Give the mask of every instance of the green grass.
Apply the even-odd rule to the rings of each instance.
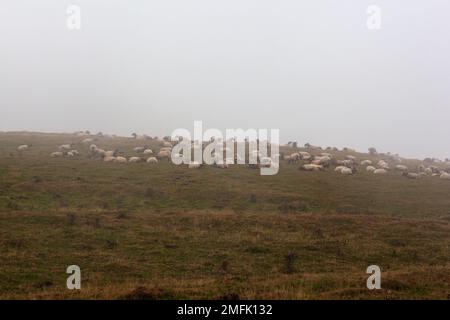
[[[0,298],[12,299],[19,298],[108,298],[203,298],[212,299],[228,297],[274,299],[405,299],[450,298],[450,182],[430,177],[419,180],[409,180],[393,172],[385,176],[375,176],[362,170],[354,176],[343,176],[334,172],[304,172],[297,169],[298,165],[281,164],[280,174],[273,176],[260,176],[258,171],[242,166],[234,166],[226,170],[210,167],[194,170],[165,163],[155,165],[106,163],[87,159],[87,146],[76,145],[81,154],[77,159],[52,158],[48,155],[63,143],[78,143],[84,138],[63,134],[1,133],[0,141]],[[147,143],[156,151],[159,147],[155,141],[140,141],[124,138],[103,138],[95,143],[105,149],[118,148],[128,156],[133,155],[132,148]],[[373,263],[382,268],[382,291],[369,291],[366,287],[366,267]],[[66,266],[78,264],[82,271],[82,290],[74,292],[66,289]],[[32,150],[20,155],[14,149],[25,142],[33,144]],[[356,153],[359,158],[377,158]],[[339,152],[335,157],[342,158],[346,154]]]

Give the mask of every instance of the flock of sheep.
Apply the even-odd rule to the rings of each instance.
[[[353,155],[347,154],[343,160],[336,159],[332,152],[340,151],[336,148],[329,148],[325,149],[307,144],[305,146],[306,151],[299,151],[288,154],[282,153],[268,157],[264,157],[257,151],[253,151],[257,159],[257,165],[247,165],[252,168],[259,168],[279,164],[273,161],[274,157],[284,161],[288,164],[296,164],[302,162],[298,169],[306,171],[323,171],[331,169],[343,175],[355,175],[360,169],[378,175],[384,175],[393,170],[399,172],[405,177],[413,179],[419,179],[425,176],[441,177],[441,179],[450,180],[450,161],[442,162],[440,166],[435,165],[436,159],[429,159],[412,168],[401,163],[405,161],[400,157],[389,154],[378,154],[374,148],[368,149],[371,155],[383,158],[377,161],[366,159],[360,161]],[[101,160],[105,162],[128,163],[146,162],[151,164],[155,164],[162,160],[171,161],[173,142],[166,140],[159,140],[159,144],[160,148],[156,154],[147,145],[133,148],[136,154],[127,158],[117,150],[105,150],[96,146],[94,138],[87,138],[81,141],[83,145],[87,148],[89,158]],[[79,151],[73,148],[73,144],[64,144],[59,146],[57,151],[51,153],[51,157],[77,157],[80,155]],[[215,162],[214,165],[220,168],[227,168],[229,164],[236,164],[239,156],[236,153],[234,159],[233,158]],[[16,149],[20,153],[26,151],[32,146],[28,145],[21,145]],[[190,162],[188,168],[200,168],[202,164],[195,162]],[[354,150],[343,148],[347,153],[354,152]],[[287,150],[294,148],[290,145],[287,145]]]

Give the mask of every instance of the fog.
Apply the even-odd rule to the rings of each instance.
[[[363,151],[374,145],[379,151],[398,153],[408,157],[450,157],[450,40],[450,2],[434,0],[365,1],[361,0],[268,1],[260,0],[169,0],[159,1],[39,0],[8,0],[0,4],[0,131],[26,130],[51,132],[98,131],[129,136],[133,132],[155,136],[169,135],[176,128],[193,129],[193,120],[201,120],[206,128],[279,128],[282,142],[293,141],[325,146],[350,147]],[[368,5],[376,4],[382,9],[381,30],[369,30],[366,25]],[[81,30],[68,30],[66,8],[72,4],[81,7]]]

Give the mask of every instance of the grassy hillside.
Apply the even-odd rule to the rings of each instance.
[[[81,144],[82,137],[66,134],[0,133],[0,298],[233,298],[314,299],[318,298],[359,299],[433,298],[448,299],[450,294],[450,182],[433,177],[411,180],[391,171],[387,176],[377,176],[361,170],[354,176],[343,176],[331,170],[324,172],[306,172],[298,170],[298,166],[282,162],[279,174],[274,176],[260,176],[259,171],[242,166],[232,166],[227,169],[207,167],[196,170],[161,162],[155,166],[145,163],[108,163],[88,159],[86,146]],[[117,148],[127,156],[135,155],[133,147],[147,144],[156,151],[159,147],[157,140],[137,140],[129,138],[100,138],[95,143],[100,147],[108,150]],[[82,272],[82,291],[66,290],[66,267],[72,264],[80,265]],[[366,268],[373,263],[382,268],[382,291],[369,291],[366,287]],[[49,154],[65,143],[74,143],[81,154],[78,158],[51,158]],[[33,144],[29,151],[19,155],[15,149],[21,144]],[[366,154],[352,153],[360,159],[379,159]],[[335,158],[343,159],[347,153],[335,152]],[[414,166],[419,162],[411,160],[407,164]]]

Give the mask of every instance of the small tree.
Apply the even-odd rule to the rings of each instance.
[[[369,154],[374,155],[376,155],[378,153],[376,149],[372,147],[368,149],[369,153]]]

